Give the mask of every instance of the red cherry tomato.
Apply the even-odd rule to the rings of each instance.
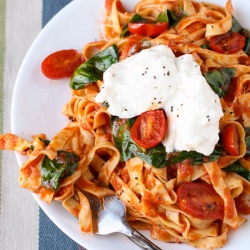
[[[225,150],[231,155],[239,155],[240,151],[239,140],[239,136],[238,132],[237,127],[235,124],[231,124],[226,127],[225,128],[222,132],[222,144]]]
[[[159,144],[162,140],[165,134],[166,128],[166,121],[165,114],[163,110],[151,110],[143,113],[137,118],[131,129],[131,137],[138,146],[145,148],[151,148]]]
[[[46,57],[43,61],[41,65],[41,67],[43,74],[47,77],[51,79],[59,79],[65,77],[70,77],[78,66],[83,63],[83,59],[81,54],[75,50],[71,49],[67,50],[61,50],[53,53]]]
[[[213,36],[209,41],[209,45],[210,47],[213,51],[225,54],[227,53],[231,54],[236,53],[243,49],[245,45],[245,37],[236,32],[228,32],[226,33],[221,35]]]
[[[161,22],[157,23],[128,23],[128,29],[131,34],[136,34],[144,36],[153,37],[155,37],[167,30],[168,24],[169,23],[164,22]]]
[[[224,203],[221,197],[217,194],[212,185],[205,183],[191,182],[189,183],[185,182],[180,185],[177,189],[177,204],[179,208],[188,214],[196,218],[203,219],[223,219],[224,215]]]

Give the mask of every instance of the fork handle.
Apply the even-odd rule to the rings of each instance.
[[[147,250],[161,250],[161,248],[160,248],[153,243],[140,233],[137,230],[130,228],[132,230],[129,230],[128,234],[127,232],[123,234],[126,236],[133,242],[142,249]]]

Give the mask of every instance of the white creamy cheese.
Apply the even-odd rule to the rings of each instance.
[[[164,109],[166,113],[168,126],[163,142],[167,152],[180,151],[196,151],[208,156],[213,152],[215,144],[219,141],[219,121],[223,114],[219,98],[210,87],[201,73],[199,66],[189,54],[176,58],[171,49],[164,45],[160,45],[145,50],[111,66],[104,74],[104,83],[100,92],[96,97],[96,102],[102,102],[107,101],[109,105],[108,111],[113,115],[123,118],[130,118],[141,114],[142,112],[153,109]]]

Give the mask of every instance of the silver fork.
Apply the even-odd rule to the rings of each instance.
[[[161,250],[161,249],[136,230],[129,226],[125,219],[126,214],[126,210],[124,204],[114,195],[106,196],[101,199],[94,195],[86,191],[82,191],[87,198],[90,204],[92,215],[94,233],[101,235],[107,235],[113,233],[122,233],[138,246],[142,249],[149,250]]]

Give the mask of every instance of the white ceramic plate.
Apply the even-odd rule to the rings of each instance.
[[[31,139],[32,135],[40,133],[46,133],[48,138],[52,138],[56,133],[66,125],[67,119],[62,113],[62,108],[70,99],[71,93],[67,79],[59,81],[50,80],[44,77],[40,70],[40,66],[43,59],[52,52],[62,49],[68,49],[73,48],[80,51],[84,44],[100,38],[101,22],[103,18],[104,0],[74,0],[54,17],[41,32],[36,39],[29,50],[21,66],[16,82],[13,97],[11,122],[12,126],[12,132],[26,139]],[[95,235],[86,234],[82,234],[79,229],[78,221],[64,209],[60,204],[55,202],[50,205],[46,204],[35,197],[39,205],[54,223],[64,232],[75,241],[89,250],[128,250],[140,249],[132,243],[126,238],[118,234],[103,237]],[[249,233],[250,231],[250,223],[246,223],[234,232],[230,232],[228,244],[223,249],[230,250],[240,249],[243,250],[249,249],[250,241]],[[250,29],[250,6],[248,0],[233,0],[236,18],[240,21],[243,26]],[[169,244],[153,241],[163,249],[172,250],[191,250],[195,249],[185,244]],[[123,0],[126,7],[132,8],[137,1],[135,0]],[[226,0],[207,0],[207,2],[215,2],[224,6]],[[20,166],[23,162],[24,158],[17,154],[17,159]],[[145,235],[150,235],[146,231]]]

